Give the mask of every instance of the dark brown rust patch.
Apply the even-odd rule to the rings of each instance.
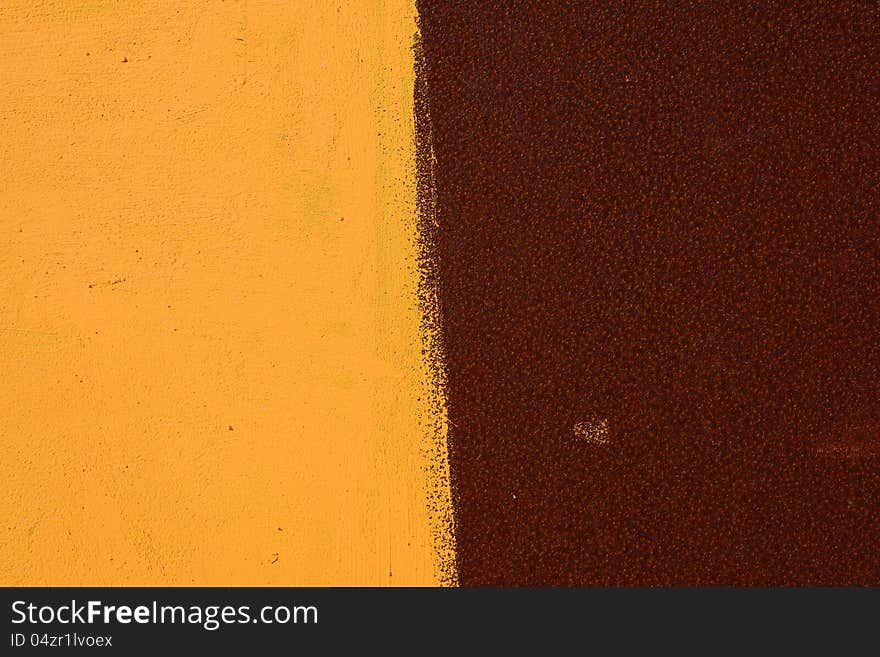
[[[872,2],[573,3],[419,0],[436,165],[436,229],[431,231],[445,346],[458,571],[461,584],[880,584],[880,466],[876,457],[880,391],[879,84],[880,15]]]

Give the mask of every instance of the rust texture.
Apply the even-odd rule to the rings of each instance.
[[[434,151],[437,228],[432,232],[445,351],[458,576],[461,584],[878,584],[880,329],[878,210],[880,17],[875,2],[628,3],[419,1]]]

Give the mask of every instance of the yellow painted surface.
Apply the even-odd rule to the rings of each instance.
[[[4,0],[0,7],[0,571],[2,585],[338,585],[433,584],[441,577],[426,499],[432,493],[425,458],[435,417],[428,417],[416,295],[412,37],[416,29],[412,0],[215,1]]]

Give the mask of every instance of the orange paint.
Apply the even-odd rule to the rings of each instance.
[[[411,0],[324,2],[17,2],[0,6],[0,236],[0,479],[0,583],[7,585],[338,585],[433,584],[444,578],[426,498],[439,481],[443,504],[448,504],[444,458],[430,480],[426,455],[444,418],[430,412],[417,304],[412,39],[416,28]]]

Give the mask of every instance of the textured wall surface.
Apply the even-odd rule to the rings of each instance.
[[[141,2],[5,0],[0,9],[0,584],[851,584],[880,584],[880,84],[880,16],[873,2],[678,3],[418,0],[422,39],[414,51],[414,0]],[[446,460],[447,393],[452,494]]]
[[[419,0],[436,165],[437,253],[447,359],[450,462],[455,503],[458,566],[461,584],[880,583],[880,92],[880,14],[873,2],[594,2]]]
[[[434,462],[430,480],[425,462],[444,426],[427,403],[417,293],[412,37],[415,31],[414,9],[409,1],[143,2],[11,0],[0,3],[0,456],[0,584],[429,584],[442,577],[435,551],[444,462]]]

